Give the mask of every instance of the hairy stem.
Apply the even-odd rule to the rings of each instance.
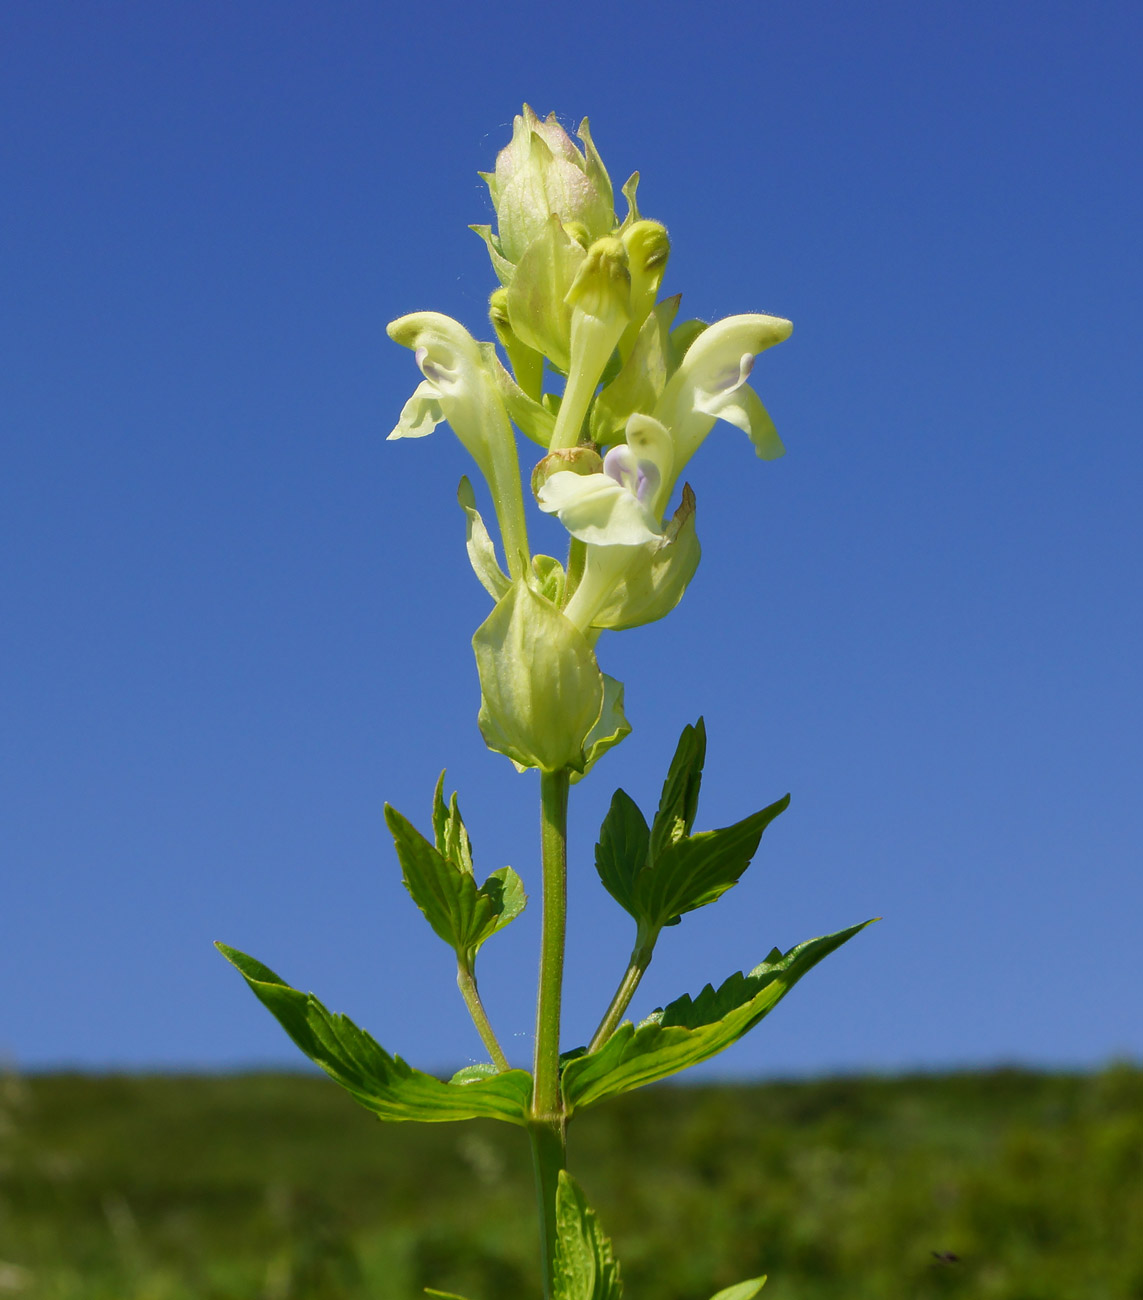
[[[556,1234],[555,1207],[558,1172],[565,1164],[565,1125],[559,1075],[559,1044],[566,919],[566,854],[569,772],[562,770],[555,773],[541,772],[541,837],[543,878],[542,895],[543,917],[535,1041],[534,1078],[530,1131],[540,1215],[546,1297],[551,1297],[553,1257]]]
[[[569,773],[563,770],[555,773],[541,772],[541,835],[543,874],[542,900],[543,914],[534,1064],[533,1118],[549,1121],[560,1117],[562,1112],[559,1082],[559,1042],[566,919],[566,846]]]
[[[557,1232],[555,1211],[559,1171],[566,1167],[566,1148],[565,1125],[562,1118],[554,1123],[534,1122],[528,1125],[533,1161],[533,1168],[541,1233],[541,1259],[545,1300],[552,1300],[554,1260]]]
[[[641,930],[631,955],[627,969],[589,1045],[588,1051],[593,1052],[599,1049],[617,1028],[651,960],[660,929],[656,929],[645,936]]]
[[[511,1068],[492,1027],[479,994],[474,971],[462,961],[458,960],[457,983],[474,1024],[491,1059],[499,1071],[504,1072]]]

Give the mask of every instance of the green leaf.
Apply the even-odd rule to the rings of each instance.
[[[686,836],[666,846],[651,868],[640,873],[634,883],[635,916],[652,926],[672,925],[683,914],[713,902],[737,882],[750,864],[765,829],[789,804],[789,794],[766,808],[731,826]],[[654,853],[654,832],[652,828],[651,842]]]
[[[240,972],[253,992],[275,1017],[298,1048],[364,1106],[384,1120],[438,1122],[488,1117],[519,1125],[525,1124],[531,1097],[531,1075],[517,1068],[471,1083],[451,1084],[414,1069],[398,1056],[391,1056],[347,1017],[329,1012],[315,997],[292,988],[261,962],[219,942],[216,946]]]
[[[465,1300],[465,1298],[453,1293],[448,1293],[431,1288],[425,1286],[424,1294],[430,1297],[434,1297],[438,1300]],[[718,1300],[717,1296],[714,1300]]]
[[[498,1066],[491,1062],[482,1062],[463,1067],[451,1076],[448,1083],[455,1084],[468,1084],[496,1076],[501,1072]]]
[[[471,841],[460,813],[456,791],[452,794],[449,804],[444,804],[443,791],[446,772],[442,770],[433,796],[433,820],[434,836],[438,853],[455,866],[469,875],[473,875]]]
[[[385,804],[385,817],[393,837],[407,890],[436,933],[457,952],[458,959],[470,969],[476,953],[485,940],[513,920],[523,910],[526,900],[521,879],[509,866],[492,873],[480,887],[474,880],[470,859],[463,865],[469,846],[453,795],[453,809],[442,818],[438,804],[434,811],[434,825],[446,848],[457,853],[462,863],[445,857],[391,805]]]
[[[596,869],[605,888],[624,910],[637,917],[634,890],[635,880],[647,864],[650,834],[645,818],[633,799],[623,789],[617,789],[601,827],[600,838],[595,850]]]
[[[621,790],[615,793],[596,847],[596,869],[607,891],[638,921],[641,932],[653,939],[664,926],[676,924],[683,914],[713,902],[737,882],[752,860],[766,826],[788,805],[789,795],[730,827],[690,834],[696,817],[706,746],[705,727],[701,717],[695,725],[684,728],[665,779],[656,816],[650,830],[636,804]]]
[[[553,1300],[620,1300],[622,1293],[619,1266],[614,1258],[610,1242],[599,1226],[596,1214],[588,1205],[582,1191],[566,1170],[560,1170],[556,1198],[556,1239],[553,1274]]]
[[[766,1276],[748,1280],[725,1289],[713,1296],[711,1300],[753,1300],[761,1290],[767,1280]]]
[[[689,835],[696,816],[706,749],[706,736],[704,720],[700,717],[694,726],[686,726],[681,735],[665,779],[651,832],[650,859],[653,863],[668,846]]]
[[[764,962],[745,975],[736,972],[716,990],[708,984],[696,998],[685,995],[649,1017],[637,1027],[624,1022],[598,1051],[569,1059],[563,1073],[563,1091],[569,1112],[658,1080],[705,1061],[731,1045],[756,1026],[806,972],[870,923],[866,922],[801,944],[782,955],[776,948]]]

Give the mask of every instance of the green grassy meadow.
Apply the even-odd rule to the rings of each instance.
[[[578,1116],[571,1130],[571,1162],[616,1244],[630,1300],[706,1300],[720,1287],[766,1271],[768,1300],[899,1300],[969,1297],[991,1300],[1143,1300],[1143,1070],[1121,1065],[1093,1075],[1050,1075],[1016,1071],[647,1089]],[[302,1300],[411,1300],[429,1284],[479,1300],[537,1300],[539,1289],[527,1143],[521,1131],[501,1124],[383,1125],[319,1076],[261,1074],[179,1077],[49,1075],[0,1079],[0,1295],[37,1300]]]

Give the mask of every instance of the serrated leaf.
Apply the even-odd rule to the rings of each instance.
[[[444,802],[443,791],[446,772],[442,770],[433,796],[433,820],[434,836],[438,853],[448,861],[469,875],[473,875],[473,866],[471,841],[459,810],[457,793],[453,793],[448,804]]]
[[[720,1291],[710,1300],[752,1300],[762,1289],[767,1279],[765,1275],[758,1278],[748,1280]]]
[[[553,1300],[621,1300],[622,1290],[618,1263],[614,1259],[610,1241],[602,1232],[595,1213],[588,1205],[582,1190],[566,1170],[560,1170],[556,1198],[556,1239],[553,1268]]]
[[[706,749],[706,736],[704,720],[700,717],[694,726],[686,726],[681,735],[662,788],[659,804],[651,829],[650,861],[654,862],[667,847],[690,833],[696,816]]]
[[[750,864],[765,829],[789,804],[789,794],[766,808],[728,827],[687,835],[664,848],[651,867],[639,873],[633,883],[634,916],[654,927],[673,923],[683,914],[713,902],[737,882]],[[654,832],[652,828],[651,841],[654,854]]]
[[[400,1056],[392,1056],[347,1017],[329,1012],[314,996],[292,988],[266,966],[242,952],[220,943],[215,945],[240,972],[253,992],[275,1017],[298,1048],[365,1107],[384,1120],[434,1122],[487,1118],[525,1125],[531,1097],[531,1075],[519,1068],[499,1073],[485,1080],[462,1084],[448,1083],[410,1067]]]
[[[646,867],[650,840],[650,831],[639,807],[624,790],[617,788],[601,827],[600,838],[595,850],[595,866],[604,888],[627,912],[638,919],[634,894],[634,884],[639,873]]]
[[[526,901],[522,883],[512,868],[506,867],[490,874],[483,885],[477,886],[469,865],[467,869],[446,858],[397,810],[385,804],[385,817],[393,838],[407,889],[435,932],[457,952],[458,959],[470,969],[478,949],[494,933],[505,926],[522,911]],[[445,824],[446,848],[450,823],[455,833],[455,824],[449,819]]]
[[[813,966],[871,923],[867,922],[800,944],[775,960],[768,959],[748,973],[731,975],[717,990],[708,984],[694,1000],[686,994],[635,1027],[629,1021],[621,1025],[598,1051],[571,1059],[563,1070],[563,1090],[568,1112],[662,1079],[713,1057],[749,1032]]]

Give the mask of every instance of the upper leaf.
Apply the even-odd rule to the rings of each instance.
[[[588,1205],[581,1189],[566,1170],[559,1170],[556,1198],[556,1237],[553,1272],[553,1300],[621,1300],[622,1293],[619,1266],[613,1255],[610,1241],[602,1232],[595,1213]]]
[[[433,824],[436,847],[439,854],[469,875],[473,874],[471,841],[459,810],[457,793],[453,793],[447,806],[443,797],[445,771],[442,770],[433,796]]]
[[[276,1018],[299,1049],[364,1106],[385,1120],[433,1122],[486,1118],[525,1125],[531,1096],[531,1075],[517,1068],[469,1083],[447,1083],[411,1067],[398,1056],[391,1056],[346,1016],[330,1013],[315,997],[292,988],[261,962],[219,942],[217,948],[240,972],[253,992]]]
[[[871,922],[867,922],[803,943],[783,954],[777,949],[747,975],[735,973],[716,990],[708,984],[695,999],[686,994],[635,1027],[629,1021],[621,1025],[598,1051],[570,1058],[563,1071],[563,1090],[568,1112],[659,1080],[706,1060],[725,1049],[752,1029],[806,972]]]
[[[653,925],[672,924],[683,914],[713,902],[738,881],[751,862],[766,826],[789,805],[787,796],[731,826],[684,836],[663,849],[652,868],[640,873],[635,881],[634,895],[637,917]],[[654,827],[651,832],[652,850],[654,854]]]
[[[385,817],[395,843],[407,889],[435,932],[457,952],[458,959],[469,969],[482,942],[522,912],[526,899],[520,878],[509,866],[492,873],[479,888],[472,873],[469,843],[453,797],[454,818],[447,810],[442,818],[439,806],[444,804],[438,787],[434,824],[438,829],[438,840],[451,855],[446,858],[392,806],[385,804]]]
[[[706,749],[706,731],[701,717],[695,725],[684,728],[662,789],[659,806],[650,830],[638,807],[623,790],[617,791],[604,821],[596,851],[596,869],[606,890],[634,917],[652,942],[663,926],[676,923],[684,913],[713,902],[738,881],[751,862],[766,826],[788,806],[789,795],[729,827],[693,834]]]
[[[681,735],[665,779],[651,832],[651,859],[657,859],[664,849],[690,833],[696,815],[706,749],[706,736],[704,720],[700,717],[694,726],[686,726]]]
[[[625,791],[618,789],[613,796],[608,812],[604,819],[595,853],[596,869],[605,888],[627,913],[636,915],[635,881],[647,863],[650,831],[640,809]]]

